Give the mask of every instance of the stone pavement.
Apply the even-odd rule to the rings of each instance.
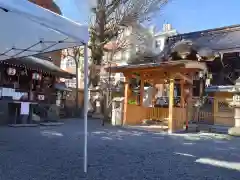
[[[169,135],[162,133],[146,132],[138,130],[118,128],[109,126],[102,127],[100,122],[96,120],[89,120],[89,167],[88,175],[84,175],[83,170],[83,125],[82,120],[68,120],[63,126],[49,127],[30,127],[22,128],[0,127],[0,180],[75,180],[83,179],[92,180],[179,180],[234,180],[240,179],[240,139],[222,135],[206,134],[183,134]]]

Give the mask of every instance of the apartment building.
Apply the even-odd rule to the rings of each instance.
[[[160,53],[163,49],[166,41],[168,37],[177,35],[178,33],[176,29],[173,29],[171,24],[164,24],[162,29],[163,30],[154,34],[155,40],[153,44],[154,48],[156,52],[154,53]]]
[[[104,54],[104,59],[105,63],[110,64],[113,66],[118,65],[125,65],[135,63],[146,63],[146,59],[142,57],[153,57],[158,55],[163,49],[166,41],[169,36],[177,35],[177,30],[172,28],[171,24],[164,24],[162,30],[156,33],[156,28],[153,26],[149,28],[139,24],[136,24],[132,26],[125,28],[121,37],[114,41],[107,44],[105,48],[106,48],[110,51]],[[105,73],[105,79],[111,77],[111,83],[116,84],[120,81],[124,81],[123,74],[119,73],[109,75],[109,74]]]
[[[71,48],[63,50],[62,49],[62,54],[61,59],[60,68],[64,70],[73,74],[78,74],[78,84],[79,89],[83,89],[84,86],[83,81],[84,74],[83,73],[83,68],[84,58],[82,55],[84,48],[82,47],[78,47],[80,48]],[[61,81],[64,81],[67,87],[72,88],[76,88],[76,78],[72,78],[74,79],[61,79]],[[91,56],[91,52],[89,49],[88,54],[88,58],[90,64]],[[76,63],[76,58],[78,61],[78,73],[75,71],[77,70]]]

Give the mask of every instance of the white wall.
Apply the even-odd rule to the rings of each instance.
[[[60,68],[71,73],[76,74],[76,64],[74,58],[73,59],[74,55],[75,54],[71,54],[71,48],[68,49],[70,50],[66,50],[66,49],[62,51],[63,55],[62,60],[61,58]],[[84,58],[82,55],[79,59],[79,64],[78,81],[79,87],[80,89],[83,88],[84,85],[83,80],[83,72],[82,74],[83,68],[83,64]],[[75,88],[76,86],[76,78],[70,79],[63,79],[62,77],[61,81],[65,82],[67,87]],[[91,58],[91,52],[92,51],[88,50],[88,58],[90,64]],[[80,52],[83,52],[84,47],[80,47]]]
[[[154,50],[155,54],[157,54],[161,52],[164,48],[167,38],[171,36],[177,35],[177,31],[174,29],[171,30],[163,32],[162,31],[158,33],[157,33],[154,35],[155,39],[154,46]],[[156,45],[158,42],[158,48]]]
[[[105,62],[110,61],[112,61],[119,65],[127,65],[130,59],[135,59],[133,58],[142,57],[138,54],[145,54],[150,56],[154,56],[160,53],[164,48],[165,42],[168,37],[177,34],[177,32],[175,29],[171,29],[171,25],[164,25],[163,30],[157,33],[155,32],[155,28],[154,26],[150,27],[145,27],[141,25],[137,24],[133,24],[132,27],[128,27],[124,29],[123,33],[121,35],[117,40],[117,42],[121,42],[119,44],[123,45],[124,49],[117,52],[115,52],[113,58],[111,59],[111,55],[109,52],[104,54],[104,60]],[[122,73],[117,73],[114,75],[115,83],[120,80],[123,80],[124,77]],[[158,46],[156,46],[156,45],[158,41]],[[106,77],[108,77],[107,74]]]

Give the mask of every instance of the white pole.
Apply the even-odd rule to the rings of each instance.
[[[84,47],[84,173],[87,173],[87,139],[88,133],[87,124],[88,108],[88,77],[88,48],[86,44]]]

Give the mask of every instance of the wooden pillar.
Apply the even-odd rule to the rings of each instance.
[[[180,87],[181,95],[180,100],[181,108],[184,108],[185,106],[185,102],[184,98],[185,94],[184,84],[184,80],[181,80],[180,83]]]
[[[143,106],[144,90],[144,79],[141,75],[140,89],[140,106]]]
[[[193,104],[193,84],[190,84],[189,87],[189,94],[187,100],[187,115],[186,126],[186,130],[188,130],[189,122],[190,121],[192,120],[194,115],[193,113],[194,109]],[[191,73],[190,76],[193,81],[193,73]]]
[[[127,76],[125,76],[125,82],[124,97],[124,105],[123,120],[123,124],[124,126],[127,122],[127,112],[128,102],[128,98],[129,92],[128,94],[129,90],[129,77]]]
[[[155,103],[156,99],[155,101],[156,91],[156,85],[157,84],[153,83],[153,87],[152,96],[152,107],[154,107]]]
[[[168,131],[171,133],[175,131],[175,123],[173,119],[173,114],[174,98],[174,79],[172,78],[170,78],[169,83],[169,111],[168,126]]]

